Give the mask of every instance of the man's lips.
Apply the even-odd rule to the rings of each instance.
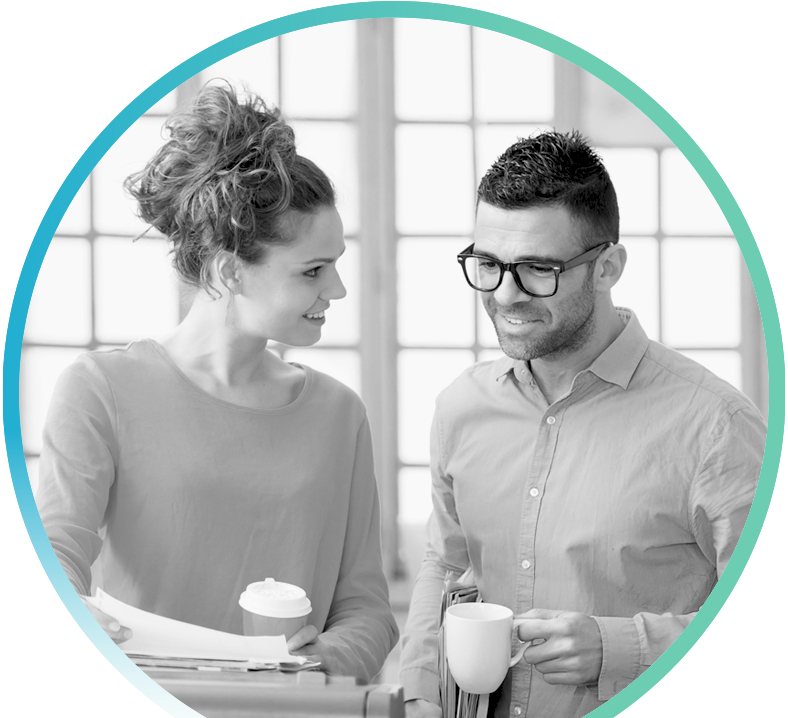
[[[520,316],[508,314],[501,312],[497,312],[496,315],[511,325],[524,325],[543,321],[544,320],[538,317]]]

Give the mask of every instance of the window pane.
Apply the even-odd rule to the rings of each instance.
[[[455,258],[467,245],[467,238],[457,239],[441,239],[414,238],[400,240],[398,246],[398,331],[400,343],[405,345],[458,346],[472,345],[474,338],[473,313],[474,298],[462,275],[462,271]]]
[[[74,344],[88,344],[91,339],[90,245],[87,239],[55,237],[52,241],[43,261],[35,286],[25,328],[25,339],[29,341]]]
[[[176,109],[177,99],[177,91],[174,90],[162,98],[151,107],[146,113],[163,115],[167,115]]]
[[[707,239],[674,238],[663,241],[663,269],[662,286],[664,309],[664,342],[671,346],[692,347],[737,347],[741,337],[740,254],[738,246],[733,238]]]
[[[334,185],[337,197],[337,208],[342,218],[345,234],[357,234],[359,224],[359,194],[357,132],[355,126],[345,122],[321,122],[295,121],[291,123],[294,129],[297,149],[299,153],[311,160],[326,173]]]
[[[20,418],[22,438],[25,452],[32,453],[40,453],[42,444],[42,434],[44,422],[56,381],[65,368],[71,364],[80,354],[84,353],[85,349],[43,348],[31,347],[33,348],[23,348],[20,369]]]
[[[405,467],[399,471],[399,521],[404,524],[425,524],[432,510],[431,487],[431,477],[429,468],[413,467]]]
[[[698,362],[718,376],[731,384],[738,389],[742,391],[742,359],[740,353],[736,351],[712,350],[686,350],[681,353]]]
[[[174,328],[178,320],[178,296],[176,279],[168,255],[168,243],[159,239],[142,239],[136,242],[119,239],[98,238],[95,245],[96,321],[96,337],[103,342],[128,342],[139,338],[159,335]]]
[[[498,120],[545,121],[553,118],[554,106],[553,66],[554,56],[541,48],[503,34],[473,27],[474,51],[474,85],[477,117],[486,120]]]
[[[611,291],[615,306],[625,307],[633,310],[645,332],[651,339],[660,340],[659,329],[659,281],[658,268],[659,248],[656,238],[640,238],[622,237],[621,242],[627,251],[627,262],[621,278]]]
[[[612,149],[607,148],[597,150],[609,173],[616,191],[620,215],[620,233],[654,234],[658,229],[658,156],[655,151],[648,149]]]
[[[127,176],[142,169],[164,141],[162,134],[163,119],[159,117],[142,117],[133,124],[117,141],[100,161],[94,170],[95,222],[98,232],[135,236],[145,230],[145,225],[136,217],[136,202],[125,195],[122,185]]]
[[[243,86],[260,96],[267,103],[278,105],[279,101],[278,86],[278,61],[277,38],[269,40],[252,46],[227,57],[211,66],[201,73],[200,84],[215,78],[219,78],[229,81],[239,93]]]
[[[525,138],[549,128],[523,124],[513,124],[509,125],[493,125],[481,126],[477,129],[476,140],[476,178],[475,188],[477,188],[482,177],[503,152],[520,138]]]
[[[403,119],[469,120],[471,115],[470,68],[470,34],[466,26],[452,23],[417,19],[396,19],[395,24],[395,104],[397,116]]]
[[[429,437],[436,396],[474,361],[473,352],[466,350],[402,350],[399,357],[399,435],[400,459],[407,463],[429,463]]]
[[[469,127],[445,125],[410,125],[397,127],[397,185],[397,225],[400,232],[407,234],[429,233],[446,234],[470,234],[473,224],[475,191],[472,168],[471,131]]]
[[[360,335],[360,260],[358,242],[349,239],[346,243],[346,250],[337,263],[337,268],[341,279],[347,291],[347,297],[337,300],[332,300],[330,308],[326,315],[326,322],[322,328],[320,344],[346,345],[359,343]]]
[[[477,318],[478,340],[480,345],[484,347],[499,348],[499,344],[493,323],[483,305],[482,301],[483,293],[473,290],[469,286],[469,290],[473,292],[477,303]]]
[[[34,496],[37,489],[39,481],[39,458],[28,458],[26,461],[26,466],[31,487]]]
[[[77,192],[71,203],[65,212],[60,224],[57,229],[58,234],[74,235],[83,234],[87,234],[90,228],[90,195],[89,188],[90,180],[86,180]]]
[[[490,349],[484,350],[479,353],[478,361],[481,362],[495,361],[505,356],[504,352],[499,348],[497,349]]]
[[[286,347],[284,354],[285,361],[302,364],[333,377],[347,386],[360,395],[360,357],[358,352],[349,350],[334,350],[309,347]]]
[[[352,115],[356,110],[355,70],[356,62],[356,43],[355,22],[337,22],[286,34],[281,37],[282,51],[282,107],[288,116],[345,117]]]
[[[677,149],[667,149],[662,154],[662,162],[663,230],[669,234],[687,233],[698,234],[730,234],[730,229],[721,210],[703,181],[683,154]]]

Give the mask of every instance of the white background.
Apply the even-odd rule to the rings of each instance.
[[[325,5],[319,2],[136,0],[133,4],[75,0],[66,3],[50,1],[9,5],[3,12],[2,152],[0,159],[2,190],[2,256],[0,260],[0,317],[5,327],[20,268],[38,225],[59,186],[89,143],[132,98],[181,61],[227,36],[280,15]],[[546,30],[596,55],[631,79],[671,113],[712,161],[738,202],[759,244],[781,312],[785,313],[784,251],[788,155],[785,134],[785,52],[777,3],[753,0],[728,12],[723,2],[671,0],[647,4],[615,0],[543,2],[491,0],[464,2],[458,4],[508,16]],[[65,609],[48,580],[26,535],[4,459],[0,468],[0,534],[2,550],[2,712],[9,715],[111,716],[118,718],[169,716],[127,682],[89,642]],[[775,715],[785,710],[778,693],[785,676],[784,547],[788,538],[788,498],[780,477],[761,537],[737,587],[708,631],[669,675],[623,714],[627,717]]]

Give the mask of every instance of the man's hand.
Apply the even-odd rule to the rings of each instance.
[[[440,707],[426,700],[420,699],[410,700],[405,702],[405,710],[406,718],[442,718],[442,712]]]
[[[595,619],[581,613],[543,609],[533,609],[516,617],[520,619],[529,619],[517,628],[518,636],[522,642],[535,641],[524,653],[524,659],[542,673],[546,682],[555,685],[586,685],[598,682],[602,664],[602,638]]]

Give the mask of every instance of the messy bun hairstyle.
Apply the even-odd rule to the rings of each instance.
[[[283,216],[291,210],[307,213],[335,205],[335,193],[330,180],[313,162],[296,153],[293,129],[281,119],[279,110],[252,94],[242,103],[231,86],[210,85],[204,88],[187,107],[174,113],[164,125],[169,137],[143,170],[128,177],[124,184],[126,191],[137,200],[139,217],[173,242],[173,265],[184,282],[210,290],[209,270],[212,259],[224,249],[250,265],[262,261],[266,246],[286,243],[291,240],[282,222]]]

